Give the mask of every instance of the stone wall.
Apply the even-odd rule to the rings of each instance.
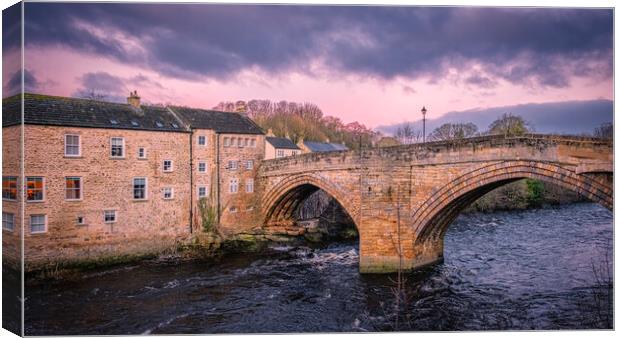
[[[190,187],[188,183],[190,170],[189,133],[140,131],[25,125],[25,176],[43,176],[45,183],[44,202],[26,202],[25,215],[27,230],[25,234],[25,257],[28,269],[45,262],[97,259],[107,256],[136,255],[156,252],[172,246],[174,242],[189,237]],[[65,177],[74,176],[82,178],[82,199],[75,201],[65,199]],[[64,152],[64,134],[81,135],[81,157],[65,157]],[[147,200],[133,200],[133,177],[147,177]],[[123,137],[125,141],[125,157],[121,159],[110,158],[110,137]],[[30,215],[47,215],[47,232],[38,234],[31,233],[29,227]],[[117,210],[117,220],[113,223],[104,223],[104,210]],[[173,199],[163,199],[163,187],[173,187]],[[172,172],[163,172],[163,160],[173,160]],[[138,147],[146,148],[146,159],[138,159]],[[84,216],[84,225],[77,224],[77,216]]]
[[[13,215],[14,223],[14,231],[2,230],[2,251],[4,262],[15,267],[19,266],[21,259],[21,238],[20,234],[21,230],[21,208],[22,192],[20,188],[21,182],[20,174],[21,162],[21,125],[3,128],[3,149],[2,172],[3,176],[10,176],[17,177],[17,200],[9,200],[3,199],[2,204],[2,211]]]

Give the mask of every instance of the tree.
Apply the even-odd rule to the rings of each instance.
[[[89,88],[91,89],[86,89],[79,93],[78,96],[82,98],[93,100],[102,101],[106,99],[107,95],[102,92],[97,90],[93,88]]]
[[[495,134],[510,136],[522,135],[529,132],[534,131],[530,124],[521,117],[510,113],[505,113],[498,119],[492,122],[487,133],[492,135]]]
[[[395,133],[395,138],[403,144],[408,144],[415,143],[419,142],[422,138],[422,134],[419,130],[415,130],[411,124],[409,122],[399,125]]]
[[[430,140],[438,141],[449,140],[461,139],[469,137],[475,136],[478,130],[477,126],[472,123],[446,123],[433,130],[429,136]]]
[[[613,127],[613,123],[609,122],[601,124],[599,127],[595,127],[594,133],[594,137],[600,138],[611,139],[613,138],[614,129]]]

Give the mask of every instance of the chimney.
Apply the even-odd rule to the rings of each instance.
[[[324,143],[330,143],[330,139],[328,138],[326,138],[326,142]]]
[[[265,136],[273,137],[275,136],[272,129],[270,127],[267,132],[267,135]]]
[[[134,92],[130,92],[130,96],[128,97],[127,98],[127,103],[131,105],[136,108],[140,108],[140,98],[137,93],[137,90],[132,91]]]

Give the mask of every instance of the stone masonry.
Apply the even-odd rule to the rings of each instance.
[[[492,189],[521,178],[533,178],[549,182],[577,192],[611,210],[613,206],[613,142],[598,139],[536,135],[526,135],[521,137],[488,136],[449,142],[440,142],[369,149],[360,151],[344,151],[325,153],[314,153],[263,162],[259,175],[262,192],[261,216],[266,229],[294,224],[293,214],[298,205],[310,194],[318,189],[322,189],[335,198],[353,219],[358,229],[360,238],[360,272],[394,272],[400,264],[405,269],[415,268],[443,260],[443,236],[448,226],[462,209]]]

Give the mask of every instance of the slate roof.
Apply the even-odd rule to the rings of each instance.
[[[84,99],[62,97],[24,93],[24,124],[30,124],[102,128],[185,132],[188,131],[180,121],[164,107],[142,105],[139,110],[128,104],[115,103]],[[21,124],[20,96],[16,95],[4,99],[2,108],[3,114],[2,122],[3,126]]]
[[[244,134],[264,134],[260,127],[253,122],[250,118],[238,113],[209,110],[185,107],[174,106],[170,108],[186,123],[193,128],[204,129],[211,129],[221,133]]]
[[[339,151],[343,151],[350,150],[346,146],[342,144],[332,143],[324,143],[318,142],[304,141],[304,145],[313,152],[318,152]]]
[[[284,137],[266,137],[266,141],[270,143],[274,148],[283,149],[294,149],[299,150],[300,148],[294,143],[289,139]]]

